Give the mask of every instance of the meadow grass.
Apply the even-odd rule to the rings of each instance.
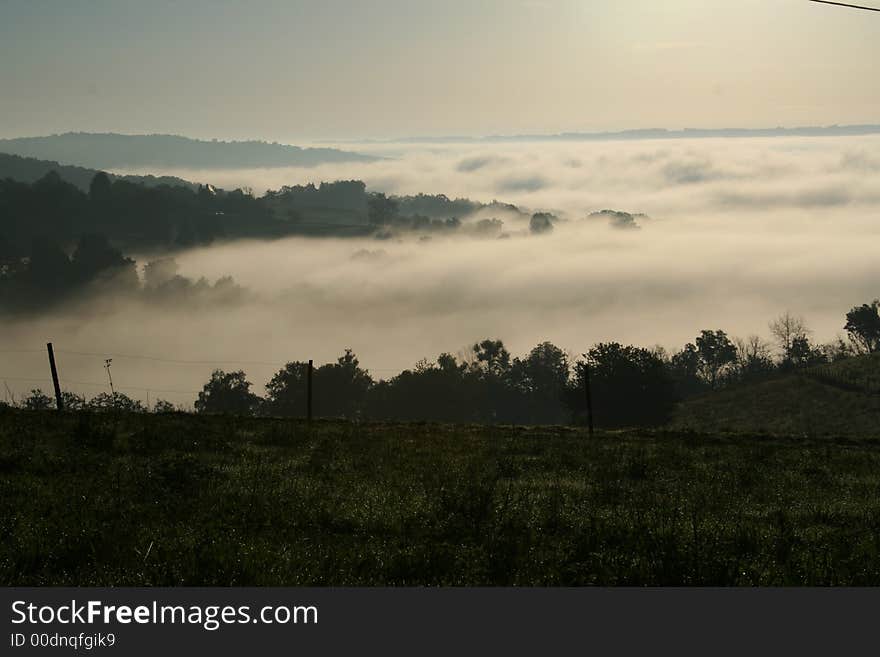
[[[676,407],[671,424],[674,429],[708,432],[729,431],[732,426],[743,432],[810,437],[834,437],[842,436],[880,437],[880,393],[864,387],[867,381],[871,386],[880,374],[880,360],[862,358],[771,378],[761,382],[737,384],[688,399]],[[865,364],[873,365],[867,375]],[[860,371],[854,365],[863,365]]]
[[[321,585],[878,585],[880,576],[880,441],[869,438],[814,438],[659,431],[601,432],[591,439],[583,430],[560,427],[534,428],[338,422],[167,415],[104,415],[7,410],[0,413],[0,585]]]

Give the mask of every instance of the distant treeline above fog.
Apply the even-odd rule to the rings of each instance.
[[[241,302],[247,292],[227,276],[212,283],[203,278],[193,280],[179,275],[177,262],[172,258],[159,258],[144,265],[142,281],[136,263],[109,244],[104,235],[88,234],[79,239],[70,255],[54,242],[45,238],[34,239],[29,258],[0,264],[0,314],[33,311],[48,311],[61,302],[121,298],[140,301],[150,304],[184,304],[191,309],[201,304],[220,305]]]
[[[78,133],[67,133],[58,135],[4,139],[0,140],[0,152],[35,158],[55,160],[63,163],[96,168],[154,167],[159,168],[229,169],[255,167],[284,167],[289,166],[308,167],[322,164],[348,162],[366,162],[378,159],[371,156],[329,148],[302,148],[283,144],[258,141],[205,141],[170,135],[137,135]]]
[[[491,239],[506,237],[505,220],[523,235],[550,233],[559,219],[547,212],[527,213],[515,206],[494,201],[487,204],[465,199],[451,199],[441,194],[394,197],[368,192],[363,181],[347,181],[284,187],[258,198],[240,189],[229,192],[206,185],[174,185],[153,179],[150,185],[95,172],[85,192],[52,169],[33,183],[0,179],[0,300],[5,310],[41,306],[47,301],[59,301],[80,293],[97,281],[115,280],[114,287],[129,293],[138,287],[134,264],[122,252],[152,250],[163,251],[209,244],[218,239],[253,238],[275,238],[293,235],[356,236],[384,239],[407,233],[426,238],[433,234],[458,234]],[[637,228],[643,216],[607,210],[589,216],[618,228]],[[7,159],[18,175],[25,177],[43,165],[33,160]],[[81,175],[85,170],[75,169],[72,174]]]
[[[488,204],[465,199],[451,199],[442,194],[393,197],[367,191],[365,183],[357,180],[283,187],[256,198],[247,190],[226,191],[207,185],[195,185],[175,179],[129,179],[98,172],[93,174],[85,192],[81,180],[90,170],[62,168],[60,172],[53,169],[33,182],[23,182],[54,163],[0,156],[0,170],[12,175],[0,181],[0,261],[11,267],[18,259],[30,257],[34,240],[50,241],[68,252],[82,235],[100,234],[123,249],[167,249],[205,245],[221,238],[275,238],[293,235],[350,236],[374,236],[383,240],[400,232],[435,233],[461,232],[486,237],[504,237],[506,220],[519,223],[519,231],[536,233],[549,232],[558,218],[549,213],[528,213],[515,206],[494,201]],[[606,216],[613,225],[623,225],[619,217]]]
[[[639,129],[610,132],[597,132],[593,133],[573,132],[550,134],[492,135],[482,137],[462,136],[433,137],[427,136],[382,140],[357,140],[349,143],[507,143],[545,141],[626,141],[668,139],[739,138],[860,136],[880,134],[880,125],[867,124],[846,126],[809,126],[789,128],[781,127],[759,129],[741,128],[699,129],[686,128],[681,130],[658,129]]]

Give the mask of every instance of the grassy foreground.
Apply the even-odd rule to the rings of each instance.
[[[0,413],[0,585],[689,585],[880,584],[880,441],[869,439],[816,439],[650,432],[598,434],[593,440],[575,429],[343,423],[221,418],[175,415],[117,417],[9,411]]]

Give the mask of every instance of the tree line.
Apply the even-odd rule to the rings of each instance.
[[[53,169],[34,182],[22,182],[10,178],[0,179],[0,269],[14,267],[48,244],[68,252],[83,235],[101,235],[120,248],[184,248],[207,245],[219,239],[262,238],[317,234],[329,236],[375,235],[382,238],[401,231],[440,232],[464,230],[482,234],[501,234],[502,220],[489,218],[472,227],[460,219],[479,210],[516,215],[528,223],[530,215],[513,206],[495,202],[484,204],[464,199],[450,199],[441,194],[394,197],[367,191],[365,183],[356,180],[282,187],[257,198],[250,189],[223,190],[210,185],[174,184],[142,184],[101,172],[94,174],[86,192],[63,178]],[[535,220],[543,226],[555,217],[538,213]]]
[[[313,412],[316,417],[330,417],[515,424],[546,424],[583,423],[586,415],[585,376],[589,378],[597,425],[606,427],[655,426],[666,423],[676,403],[684,398],[741,383],[753,382],[778,374],[846,359],[862,354],[880,352],[880,300],[854,307],[846,316],[847,339],[819,345],[813,342],[804,320],[787,312],[769,324],[773,343],[752,335],[746,339],[731,338],[722,330],[703,330],[693,341],[671,355],[659,346],[651,349],[614,342],[598,343],[578,358],[549,342],[539,344],[523,357],[513,357],[500,339],[487,339],[474,344],[462,355],[440,354],[434,362],[423,360],[389,380],[374,380],[350,349],[334,362],[313,369]],[[302,417],[306,414],[308,363],[296,360],[277,372],[266,385],[266,396],[255,395],[244,371],[215,370],[196,400],[196,412]]]
[[[32,184],[0,179],[0,308],[9,311],[36,308],[72,297],[97,284],[131,294],[141,288],[133,261],[122,254],[127,248],[172,249],[205,245],[219,239],[280,237],[295,234],[317,234],[337,236],[370,235],[386,239],[403,230],[424,233],[460,232],[476,237],[504,237],[503,220],[488,217],[463,224],[458,214],[494,209],[521,218],[534,234],[550,232],[558,218],[548,213],[527,214],[512,206],[495,202],[486,205],[463,199],[451,199],[442,194],[393,197],[367,191],[364,182],[353,181],[287,186],[256,199],[248,190],[223,191],[207,185],[194,187],[138,184],[100,172],[94,175],[86,193],[51,171]],[[224,299],[241,292],[229,278],[220,280]],[[185,282],[177,276],[174,290],[185,291]],[[196,292],[204,292],[209,284],[199,280]],[[352,223],[364,227],[352,232]]]
[[[500,424],[560,424],[586,421],[585,375],[589,377],[597,425],[605,428],[662,425],[668,420],[675,404],[686,397],[809,367],[880,351],[880,300],[853,307],[847,314],[845,328],[849,339],[821,345],[813,342],[803,319],[786,312],[769,324],[773,343],[754,336],[744,339],[731,338],[722,330],[704,330],[691,342],[670,355],[660,347],[651,349],[612,342],[598,343],[578,358],[549,342],[543,342],[521,357],[513,357],[500,339],[485,339],[458,356],[443,352],[433,361],[424,360],[388,380],[375,380],[349,348],[336,361],[312,369],[313,416],[334,418]],[[194,403],[197,413],[286,417],[305,417],[307,410],[308,362],[292,360],[266,383],[264,396],[257,395],[245,372],[215,370]],[[90,401],[66,392],[65,408],[146,412],[146,406],[120,393],[104,393]],[[37,389],[21,405],[33,409],[51,408],[53,400]],[[167,401],[159,400],[152,410],[163,413],[174,409]]]
[[[44,310],[52,304],[82,298],[101,293],[117,293],[151,303],[221,304],[239,302],[248,293],[227,276],[211,282],[204,278],[192,279],[179,275],[177,262],[171,257],[158,258],[143,265],[143,279],[139,276],[136,263],[110,244],[106,237],[100,234],[86,234],[78,239],[70,255],[54,241],[45,239],[34,239],[29,257],[0,266],[0,314]]]

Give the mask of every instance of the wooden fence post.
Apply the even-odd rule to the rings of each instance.
[[[63,400],[59,381],[53,347],[52,343],[47,343],[47,347],[48,355],[53,382],[56,401],[58,411],[63,411]]]
[[[589,364],[585,361],[583,365],[584,384],[585,390],[585,396],[587,411],[588,429],[589,435],[592,439],[594,433],[593,416],[593,411],[591,391],[590,373]]]
[[[312,420],[312,412],[313,390],[312,386],[313,374],[313,360],[308,360],[307,381],[307,420],[310,424]]]

